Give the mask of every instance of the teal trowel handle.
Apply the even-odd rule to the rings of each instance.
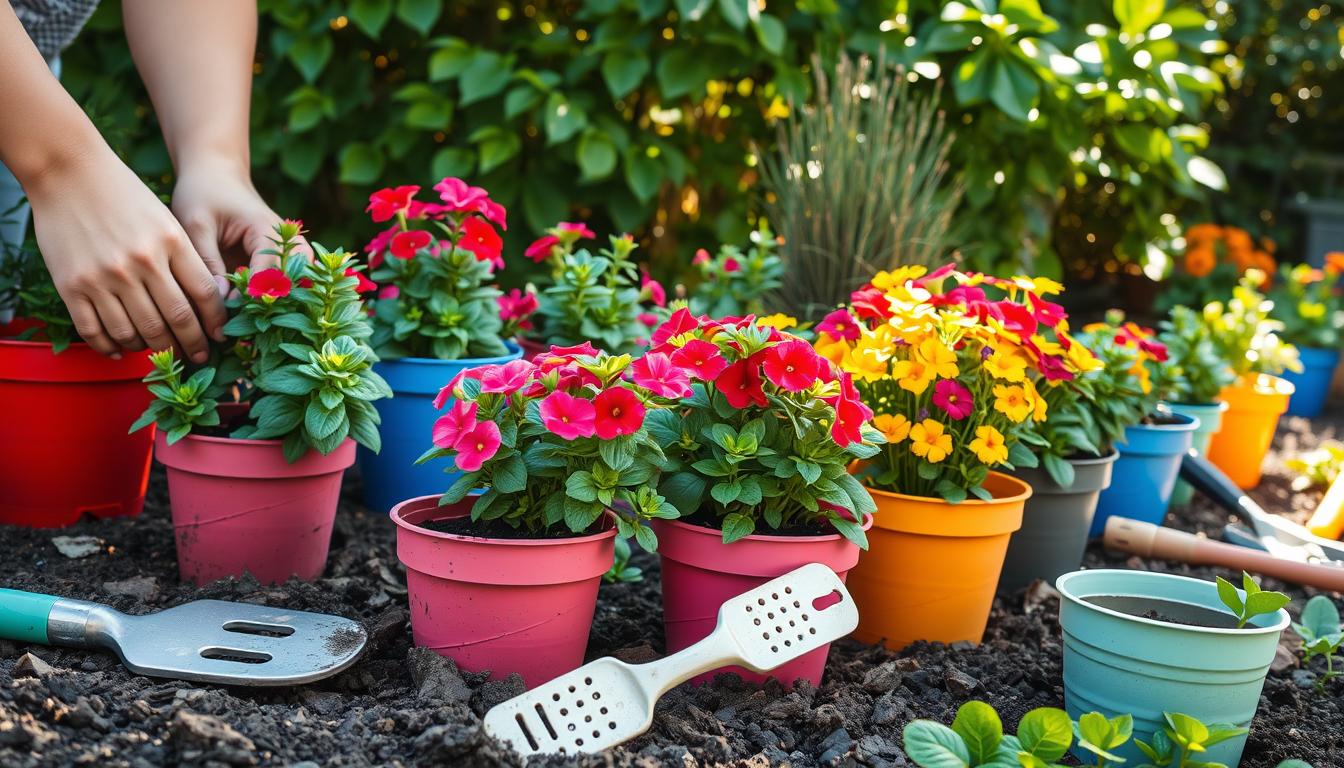
[[[48,619],[52,609],[60,598],[50,595],[0,588],[0,638],[24,642],[48,644]]]

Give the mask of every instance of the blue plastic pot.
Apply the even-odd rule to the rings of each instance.
[[[1160,525],[1167,511],[1178,477],[1181,461],[1191,446],[1199,421],[1191,416],[1173,413],[1165,415],[1172,423],[1136,425],[1126,428],[1124,440],[1116,445],[1120,455],[1113,468],[1111,485],[1101,493],[1090,532],[1091,537],[1100,536],[1104,530],[1106,521],[1113,514]]]
[[[1111,717],[1128,713],[1134,717],[1134,737],[1151,742],[1151,734],[1162,728],[1164,712],[1177,712],[1196,717],[1206,724],[1223,723],[1249,728],[1257,708],[1263,684],[1283,630],[1291,621],[1285,610],[1255,618],[1242,629],[1191,626],[1135,616],[1088,602],[1088,598],[1115,596],[1151,598],[1197,606],[1226,613],[1213,582],[1154,572],[1098,569],[1062,575],[1055,584],[1062,596],[1059,617],[1063,635],[1063,675],[1065,708],[1073,719],[1094,710]],[[1246,735],[1213,746],[1197,759],[1238,766],[1246,740]],[[1132,741],[1117,752],[1132,765],[1145,760]],[[1074,749],[1079,758],[1094,759],[1090,754]]]
[[[1286,371],[1279,376],[1295,385],[1295,391],[1290,400],[1287,413],[1294,416],[1315,417],[1321,413],[1327,401],[1335,370],[1340,360],[1341,352],[1337,349],[1311,348],[1299,347],[1299,353],[1304,369],[1301,373]]]
[[[1197,405],[1178,403],[1166,404],[1173,413],[1183,414],[1197,419],[1199,423],[1193,434],[1191,447],[1202,456],[1206,453],[1212,437],[1221,429],[1224,412],[1228,410],[1229,404],[1223,401],[1213,404]],[[1193,488],[1186,482],[1178,480],[1172,495],[1171,503],[1177,505],[1188,504],[1193,496]]]
[[[523,352],[515,345],[508,342],[509,354],[493,358],[478,358],[447,361],[422,358],[406,358],[377,362],[373,369],[386,380],[393,391],[395,397],[374,402],[381,417],[382,450],[376,454],[360,446],[358,454],[358,463],[362,474],[364,502],[370,509],[387,513],[395,505],[410,498],[443,494],[457,475],[444,473],[451,463],[448,459],[433,460],[417,467],[414,462],[430,447],[433,424],[442,413],[434,408],[432,401],[439,391],[460,372],[474,367],[505,363],[519,358]]]

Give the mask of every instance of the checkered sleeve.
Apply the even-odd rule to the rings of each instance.
[[[48,59],[54,58],[76,37],[96,8],[98,0],[9,0],[18,18],[43,56]]]

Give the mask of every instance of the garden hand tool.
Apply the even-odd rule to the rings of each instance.
[[[631,665],[612,658],[601,658],[492,708],[483,719],[487,733],[506,742],[522,755],[597,752],[638,736],[651,726],[656,701],[672,687],[697,675],[730,663],[763,673],[854,631],[858,622],[858,609],[839,578],[826,566],[813,562],[722,603],[714,632],[705,639],[666,658],[646,664]]]
[[[1286,518],[1266,512],[1222,473],[1215,465],[1191,451],[1182,461],[1180,473],[1182,478],[1225,510],[1240,515],[1250,523],[1258,537],[1260,546],[1276,557],[1303,562],[1329,563],[1344,560],[1344,543],[1323,538],[1312,533],[1304,527]],[[1247,537],[1241,531],[1228,531],[1227,538],[1240,543]],[[1328,494],[1322,506],[1330,499]],[[1343,489],[1337,493],[1344,495]]]
[[[99,647],[115,651],[126,667],[137,674],[211,683],[248,686],[275,686],[307,683],[333,675],[351,665],[367,643],[367,633],[360,623],[336,616],[214,600],[200,600],[142,616],[128,616],[102,604],[0,588],[0,638],[50,645],[90,648]]]
[[[1245,571],[1294,583],[1334,591],[1344,591],[1344,568],[1330,564],[1285,558],[1251,548],[1216,541],[1173,529],[1121,517],[1113,516],[1107,520],[1103,540],[1104,545],[1109,549],[1142,556],[1170,560],[1195,565],[1212,565]]]

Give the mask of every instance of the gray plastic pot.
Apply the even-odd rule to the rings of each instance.
[[[1108,455],[1097,458],[1068,460],[1075,470],[1074,482],[1068,487],[1059,486],[1044,469],[1021,469],[1012,474],[1031,485],[1034,494],[1025,503],[1022,527],[1012,535],[998,586],[1000,592],[1010,592],[1026,586],[1038,578],[1050,583],[1061,575],[1075,570],[1080,566],[1100,493],[1110,485],[1113,465],[1120,454],[1113,449]]]

